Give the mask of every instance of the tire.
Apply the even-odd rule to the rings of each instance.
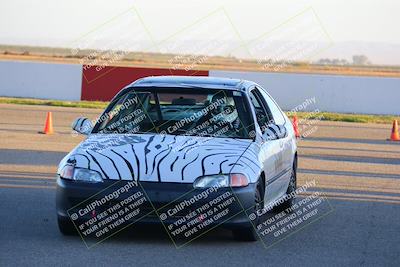
[[[249,242],[253,242],[258,240],[258,236],[253,226],[252,226],[245,228],[241,228],[232,230],[233,235],[234,239],[238,241]]]
[[[257,241],[259,238],[254,226],[252,225],[251,226],[242,228],[234,229],[232,231],[234,239],[240,241],[247,241],[245,242]],[[256,187],[255,196],[255,204],[254,211],[255,213],[259,210],[264,208],[264,196],[265,188],[263,180],[260,177]],[[254,222],[255,227],[257,224],[258,226],[259,219],[258,215],[257,218]]]
[[[286,193],[286,195],[288,195],[294,192],[296,192],[295,191],[297,187],[297,157],[296,157],[293,164],[292,172],[290,180]],[[294,197],[292,197],[288,199],[284,202],[281,205],[277,206],[277,211],[283,211],[287,209],[292,207],[294,205],[296,198],[295,194]]]
[[[77,232],[74,226],[70,220],[68,220],[61,218],[58,216],[57,218],[58,226],[60,233],[66,236],[76,235]]]

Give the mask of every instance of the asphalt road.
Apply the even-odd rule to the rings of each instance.
[[[324,216],[300,229],[285,239],[268,247],[263,242],[243,243],[232,240],[229,230],[217,229],[179,249],[174,246],[162,227],[141,227],[134,225],[89,250],[78,236],[64,237],[58,232],[55,213],[55,173],[58,162],[69,150],[79,143],[82,137],[71,136],[70,125],[74,118],[82,115],[93,118],[101,111],[97,110],[12,105],[0,104],[0,266],[11,266],[100,265],[121,265],[206,266],[210,265],[233,266],[325,266],[399,266],[400,259],[400,144],[386,141],[390,133],[390,125],[361,124],[332,122],[320,122],[307,126],[303,124],[302,133],[312,133],[299,142],[299,185],[313,180],[317,183],[311,190],[323,193],[327,198],[331,208]],[[49,136],[37,134],[42,129],[46,111],[52,111],[57,134]]]

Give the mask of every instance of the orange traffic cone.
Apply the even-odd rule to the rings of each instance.
[[[400,141],[399,131],[398,126],[398,122],[399,121],[395,120],[394,119],[392,129],[391,136],[389,140],[394,141]]]
[[[47,114],[45,125],[43,132],[41,132],[39,133],[46,134],[52,134],[54,133],[52,121],[52,114],[53,113],[49,112]]]
[[[292,124],[294,129],[295,135],[296,138],[300,138],[301,137],[298,124],[298,119],[296,115],[294,115]]]

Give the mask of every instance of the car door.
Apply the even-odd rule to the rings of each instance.
[[[265,185],[265,205],[267,205],[278,199],[282,194],[282,183],[281,178],[283,169],[283,165],[281,163],[282,155],[281,140],[271,138],[271,139],[263,137],[259,143],[260,149],[259,159],[262,164],[266,182]],[[274,122],[270,111],[258,88],[255,87],[249,91],[249,96],[253,111],[256,118],[256,123],[255,128],[259,130],[263,134],[267,131],[268,125]]]
[[[276,169],[279,169],[281,174],[277,181],[279,185],[277,185],[278,189],[280,195],[285,195],[290,180],[293,162],[294,156],[294,152],[292,136],[288,134],[292,126],[291,122],[287,118],[279,107],[273,99],[264,89],[260,87],[259,90],[263,99],[273,118],[274,125],[277,125],[286,131],[286,135],[283,136],[277,140],[279,144],[279,157],[275,163],[281,165]]]

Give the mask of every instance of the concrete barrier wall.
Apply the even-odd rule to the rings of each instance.
[[[196,71],[194,75],[226,77],[245,79],[255,81],[268,90],[283,109],[290,110],[303,103],[306,99],[315,98],[315,104],[308,105],[306,110],[311,111],[317,109],[323,111],[353,113],[378,114],[387,114],[400,115],[400,78],[393,78],[329,75],[282,73],[245,72],[210,70],[212,71]],[[82,65],[74,64],[66,64],[6,61],[0,61],[0,96],[41,98],[46,99],[73,100],[109,100],[124,85],[138,78],[150,75],[164,75],[169,74],[188,75],[179,71],[173,73],[167,69],[112,67],[112,70],[98,77],[93,78],[89,69],[84,73]]]
[[[0,61],[0,96],[19,97],[66,100],[80,100],[81,96],[82,74],[82,65],[72,64],[62,64],[48,63],[5,61]]]
[[[248,72],[222,71],[210,71],[209,76],[237,78],[251,80],[259,84],[267,90],[284,110],[290,110],[301,104],[307,99],[315,97],[316,103],[306,107],[308,111],[318,109],[322,111],[349,113],[382,114],[387,114],[400,115],[400,78],[392,78],[353,76],[306,74],[280,73]]]

